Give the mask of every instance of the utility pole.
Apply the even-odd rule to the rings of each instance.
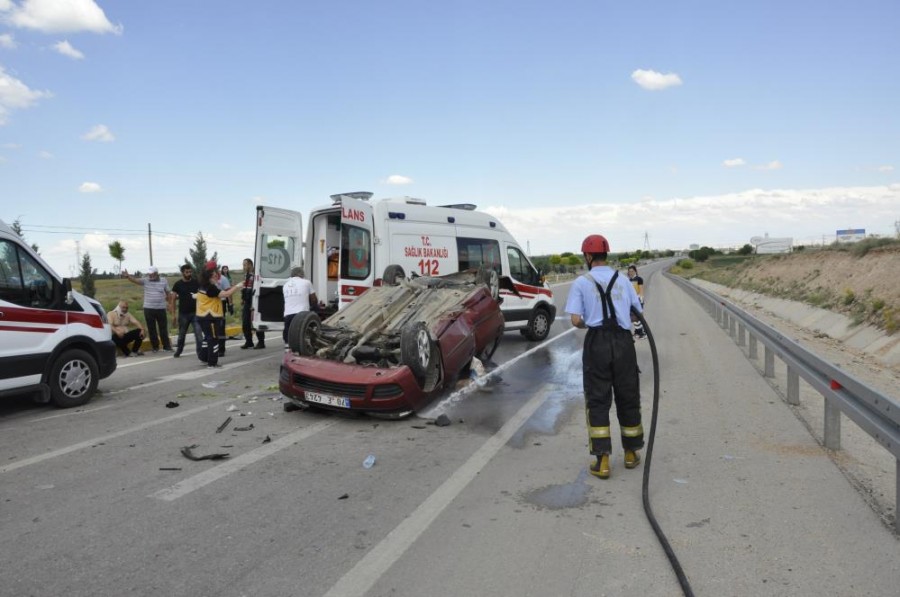
[[[148,236],[149,258],[149,262],[152,267],[153,264],[152,238],[151,225],[152,224],[148,223]]]
[[[649,238],[648,232],[645,231],[644,237],[644,241],[643,250],[648,251],[650,251],[650,247]]]
[[[75,272],[79,271],[81,262],[80,241],[76,240],[76,263],[72,275],[74,278]]]

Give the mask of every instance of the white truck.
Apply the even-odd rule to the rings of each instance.
[[[50,402],[59,407],[71,407],[85,404],[96,391],[99,380],[110,376],[116,369],[116,351],[106,313],[98,301],[71,290],[70,280],[60,277],[7,225],[0,220],[0,395],[32,393],[38,402]]]
[[[311,210],[305,240],[303,236],[302,216],[299,212],[282,208],[257,206],[253,323],[258,330],[283,330],[283,298],[281,287],[289,277],[292,266],[302,265],[318,297],[332,311],[348,304],[370,287],[393,283],[396,277],[417,276],[437,276],[485,266],[512,280],[515,289],[499,290],[503,300],[501,307],[508,329],[518,329],[530,340],[541,341],[547,337],[556,314],[552,291],[516,241],[497,219],[469,204],[430,206],[423,200],[407,197],[371,201],[372,192],[356,192],[333,195],[331,205]]]

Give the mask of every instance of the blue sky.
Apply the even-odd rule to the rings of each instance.
[[[201,229],[214,250],[234,267],[251,252],[256,203],[309,211],[337,192],[368,190],[380,197],[410,195],[435,203],[470,202],[498,216],[534,255],[575,250],[585,234],[603,233],[618,251],[650,247],[740,246],[754,236],[794,237],[798,243],[832,241],[835,229],[864,228],[870,233],[892,235],[900,213],[900,5],[895,1],[815,2],[521,1],[266,1],[0,0],[0,219],[20,219],[28,237],[55,268],[68,275],[75,266],[75,240],[100,270],[113,268],[106,245],[116,239],[127,246],[125,267],[143,270],[149,263],[146,228],[151,223],[155,264],[174,271]]]

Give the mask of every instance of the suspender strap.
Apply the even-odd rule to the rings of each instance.
[[[612,327],[618,327],[617,319],[615,309],[611,297],[611,290],[618,277],[618,271],[615,271],[609,282],[605,291],[595,279],[588,273],[583,275],[592,282],[600,300],[603,312],[603,319],[602,326],[607,328]]]

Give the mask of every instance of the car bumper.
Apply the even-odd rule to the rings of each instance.
[[[99,378],[104,379],[110,376],[117,369],[116,346],[112,340],[97,342],[98,360]]]
[[[298,356],[290,353],[285,355],[279,375],[279,390],[298,404],[338,411],[358,411],[387,414],[414,411],[425,405],[430,396],[420,388],[411,370],[405,366],[390,368],[369,367]],[[327,403],[321,401],[321,397],[340,399]],[[337,406],[336,401],[350,406]]]

